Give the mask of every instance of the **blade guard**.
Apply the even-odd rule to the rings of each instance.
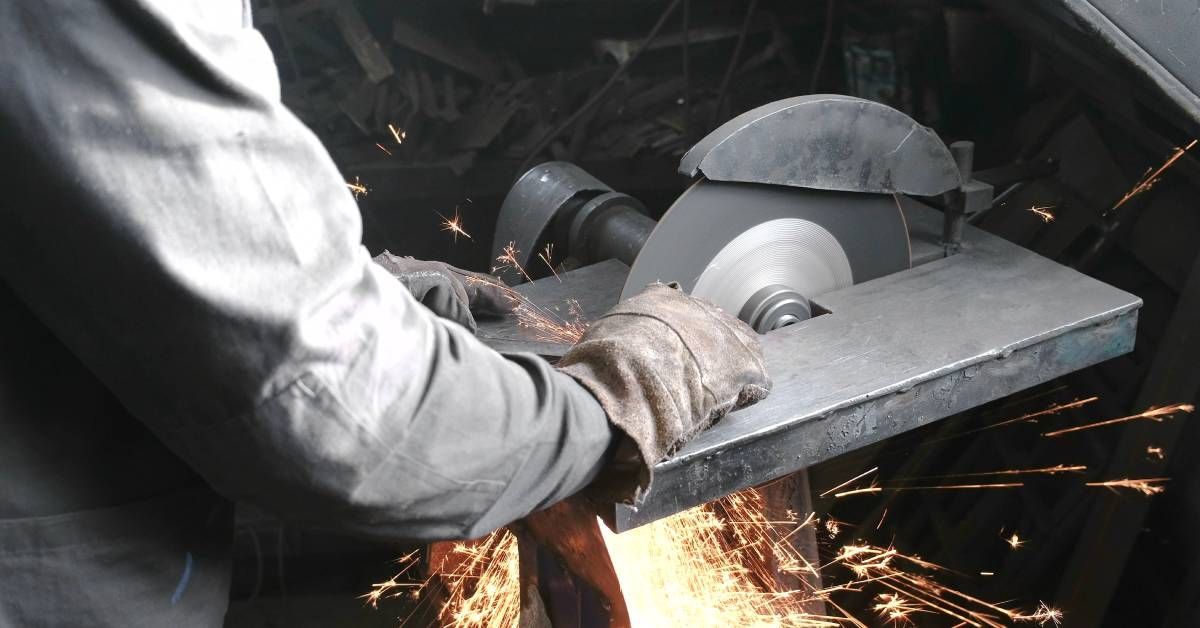
[[[810,95],[781,100],[757,108],[736,117],[716,129],[685,153],[678,171],[692,177],[701,174],[709,180],[769,184],[826,190],[934,196],[962,186],[961,175],[948,148],[931,129],[924,127],[905,114],[880,103],[844,95]]]

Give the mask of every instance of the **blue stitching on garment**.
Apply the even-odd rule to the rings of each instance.
[[[185,553],[185,563],[183,572],[170,600],[171,605],[175,605],[180,600],[190,581],[193,567],[193,557],[190,551]]]

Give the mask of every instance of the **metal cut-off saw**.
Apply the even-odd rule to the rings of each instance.
[[[592,318],[654,281],[674,282],[745,320],[760,333],[774,390],[765,401],[730,415],[656,466],[653,487],[638,504],[617,504],[603,514],[614,531],[624,531],[745,488],[757,486],[825,460],[1127,352],[1133,348],[1140,299],[967,224],[969,217],[991,208],[994,182],[973,173],[971,143],[946,144],[931,130],[889,106],[844,95],[810,95],[770,103],[734,118],[697,143],[683,158],[679,171],[696,179],[657,222],[637,199],[612,189],[573,164],[552,161],[532,168],[517,181],[502,205],[494,245],[496,256],[511,244],[525,268],[535,269],[547,246],[576,270],[518,286],[527,299],[551,309],[572,298]],[[482,324],[479,335],[498,349],[533,351],[552,358],[567,350],[508,319]]]

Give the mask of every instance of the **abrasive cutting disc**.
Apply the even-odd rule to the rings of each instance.
[[[757,184],[717,182],[702,179],[685,192],[663,216],[635,260],[622,294],[623,299],[636,294],[652,281],[678,282],[685,291],[706,298],[736,316],[754,293],[771,285],[783,285],[808,298],[911,267],[909,241],[904,217],[892,195],[828,191]]]

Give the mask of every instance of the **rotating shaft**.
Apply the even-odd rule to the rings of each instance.
[[[813,317],[812,297],[909,267],[907,230],[895,201],[887,195],[824,191],[778,186],[700,180],[679,198],[658,223],[650,218],[639,201],[613,190],[570,163],[554,162],[539,166],[523,177],[505,202],[505,208],[520,207],[527,231],[516,236],[531,247],[519,262],[527,267],[544,244],[552,244],[557,258],[582,265],[615,258],[632,267],[622,297],[628,297],[655,281],[678,282],[685,291],[705,298],[741,318],[762,334]],[[541,186],[540,198],[521,188],[526,184]],[[499,251],[508,235],[498,235],[496,245]]]

